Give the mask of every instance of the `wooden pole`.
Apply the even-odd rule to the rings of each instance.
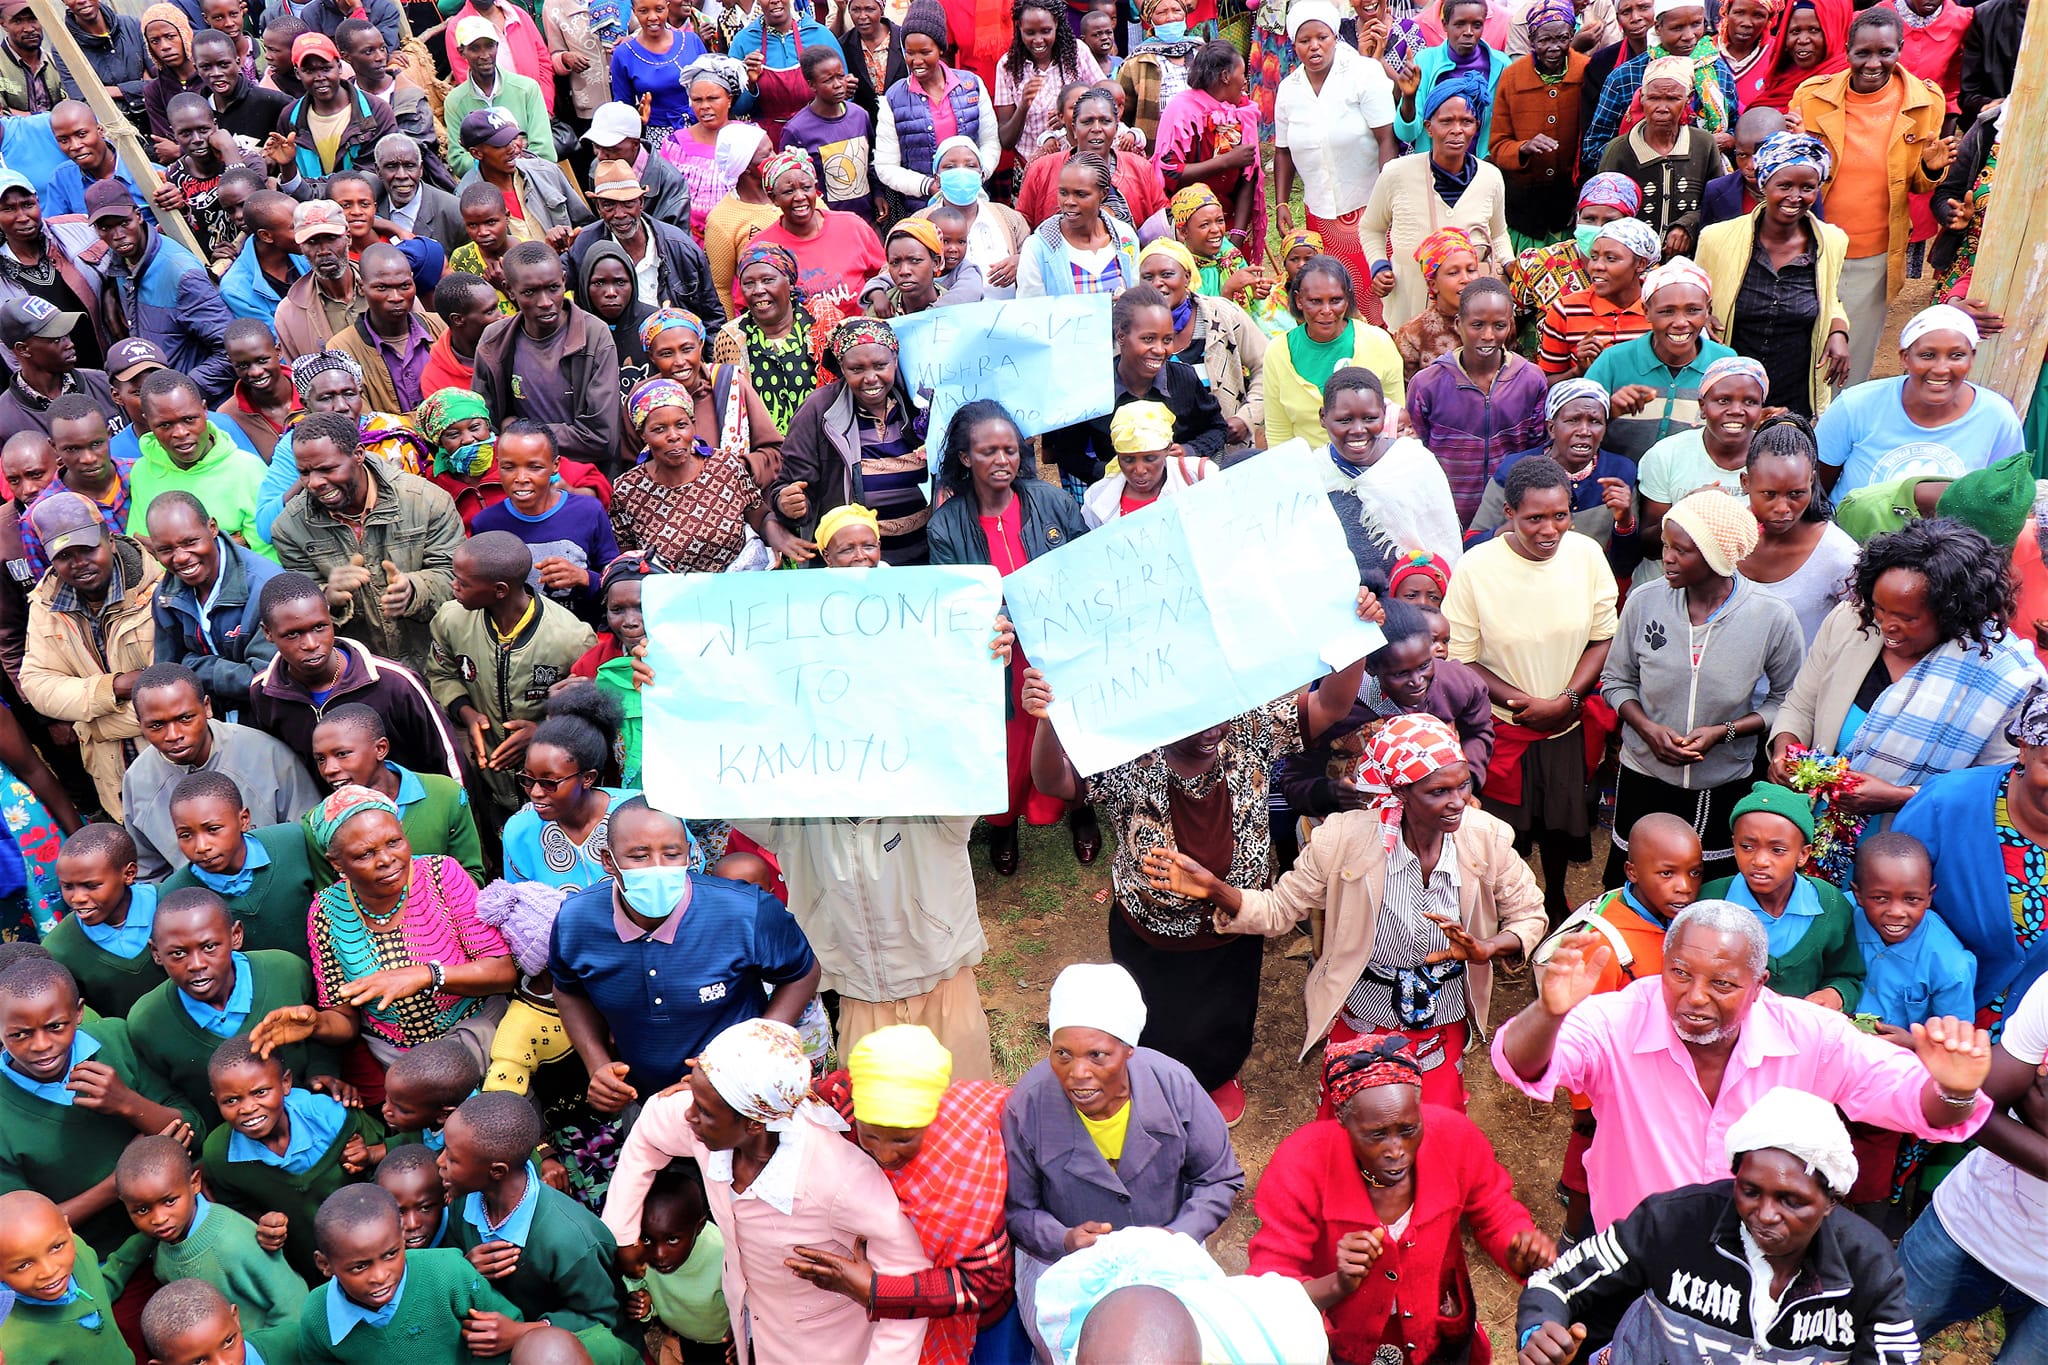
[[[159,231],[194,254],[205,265],[208,258],[181,211],[165,212],[153,203],[162,181],[139,134],[110,98],[64,21],[65,9],[55,0],[28,0],[43,25],[46,52],[52,53],[71,74],[116,154],[154,214]]]
[[[2011,139],[2001,141],[1995,180],[1973,270],[1970,294],[2004,314],[2004,331],[1983,341],[1971,377],[2005,395],[2024,419],[2035,392],[2048,340],[2048,249],[2048,127],[2048,2],[2029,10],[2003,124]]]

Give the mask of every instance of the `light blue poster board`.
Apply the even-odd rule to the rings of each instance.
[[[889,320],[900,344],[900,369],[911,392],[929,403],[928,439],[936,462],[952,413],[966,402],[987,397],[1004,403],[1025,438],[1108,414],[1114,405],[1110,336],[1110,296],[1099,294],[983,302],[938,308]]]
[[[1090,776],[1264,704],[1368,653],[1384,642],[1379,628],[1356,619],[1358,573],[1336,516],[1309,462],[1261,455],[1213,475],[1037,558],[1004,579],[1004,594],[1021,647],[1053,688],[1053,724],[1077,770]]]
[[[655,682],[644,691],[643,782],[650,802],[687,818],[977,815],[1006,809],[1005,671],[989,649],[1001,596],[995,569],[962,566],[659,575],[644,580],[643,603]]]

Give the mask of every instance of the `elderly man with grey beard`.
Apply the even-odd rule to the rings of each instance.
[[[1855,1120],[1937,1141],[1960,1142],[1983,1125],[1991,1105],[1979,1089],[1990,1069],[1990,1036],[1967,1021],[1939,1016],[1913,1028],[1909,1047],[1864,1034],[1841,1014],[1768,990],[1768,937],[1756,914],[1731,902],[1708,899],[1679,912],[1666,933],[1662,973],[1607,994],[1593,994],[1610,947],[1600,934],[1566,935],[1539,974],[1537,998],[1497,1032],[1491,1051],[1503,1080],[1536,1099],[1547,1100],[1560,1088],[1589,1097],[1599,1126],[1586,1159],[1595,1227],[1606,1228],[1655,1193],[1726,1178],[1726,1130],[1773,1087],[1786,1086],[1820,1095]]]

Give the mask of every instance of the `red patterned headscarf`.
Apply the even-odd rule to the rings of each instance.
[[[1348,1100],[1364,1090],[1387,1085],[1409,1085],[1421,1088],[1421,1069],[1413,1054],[1411,1040],[1399,1034],[1379,1036],[1358,1036],[1342,1041],[1332,1041],[1327,1045],[1324,1060],[1324,1089],[1332,1112],[1340,1112]]]
[[[1446,767],[1467,761],[1455,730],[1445,721],[1425,713],[1404,713],[1390,718],[1378,727],[1368,742],[1360,771],[1360,787],[1374,797],[1372,808],[1380,812],[1384,845],[1390,852],[1399,835],[1401,804],[1397,792]]]

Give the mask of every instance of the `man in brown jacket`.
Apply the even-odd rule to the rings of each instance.
[[[367,304],[366,312],[328,339],[327,348],[349,354],[363,370],[363,395],[366,411],[410,413],[423,399],[422,380],[433,343],[447,330],[441,319],[417,306],[417,291],[410,265],[397,248],[381,241],[363,249],[359,265],[361,291]]]

